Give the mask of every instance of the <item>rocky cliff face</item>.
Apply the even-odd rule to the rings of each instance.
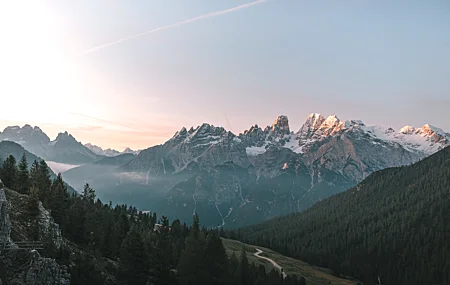
[[[10,243],[12,242],[10,237],[11,231],[11,224],[9,216],[8,207],[8,203],[6,199],[5,193],[3,188],[3,184],[1,180],[0,181],[0,242],[1,244],[6,243]]]
[[[67,272],[67,268],[64,266],[60,266],[54,259],[42,257],[40,255],[37,251],[33,250],[27,254],[28,261],[26,265],[15,269],[17,273],[9,280],[3,281],[7,284],[28,285],[70,285],[70,276]],[[10,253],[9,257],[10,259],[19,258],[17,253]]]
[[[11,207],[6,198],[5,191],[0,181],[0,243],[6,243],[10,246],[4,247],[0,247],[0,283],[9,284],[27,285],[70,284],[70,276],[67,271],[67,268],[58,264],[54,259],[42,257],[37,251],[33,250],[18,249],[11,237],[13,226],[10,219],[10,214]],[[47,238],[46,242],[52,241],[59,249],[63,243],[60,231],[56,224],[52,223],[48,212],[39,203],[39,213],[38,220],[43,221],[38,224],[40,236]],[[15,236],[23,236],[20,233]],[[9,250],[12,248],[16,248],[16,250]],[[19,197],[20,195],[16,193],[14,194]],[[19,214],[15,213],[16,217]]]

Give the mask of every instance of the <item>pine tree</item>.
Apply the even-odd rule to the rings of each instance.
[[[63,229],[66,218],[66,211],[68,203],[68,195],[67,188],[62,179],[61,174],[58,174],[57,178],[53,181],[49,198],[49,207],[51,210],[51,214],[57,224],[58,223]]]
[[[185,249],[181,255],[180,262],[178,268],[178,277],[180,285],[207,285],[207,280],[206,273],[203,267],[204,264],[202,260],[204,256],[204,246],[205,242],[203,234],[200,231],[199,218],[196,214],[193,219],[193,224],[185,243]]]
[[[148,272],[149,268],[148,259],[145,253],[144,246],[142,239],[141,234],[137,226],[133,226],[128,233],[121,246],[120,252],[119,275],[119,279],[127,284],[145,285],[148,280]]]
[[[173,243],[172,237],[170,233],[169,221],[167,217],[162,216],[161,221],[161,225],[156,233],[156,246],[153,248],[152,253],[150,265],[151,277],[152,284],[170,285],[174,283],[173,275],[171,271],[173,264],[173,247],[172,249]]]
[[[48,167],[48,166],[44,160],[41,160],[38,167],[36,169],[34,164],[33,164],[31,172],[32,176],[36,175],[35,180],[36,178],[36,182],[34,182],[38,191],[39,200],[43,202],[44,207],[48,208],[49,205],[50,193],[52,182],[50,178],[50,171]],[[39,171],[35,174],[34,171]]]
[[[83,192],[81,196],[81,197],[84,202],[86,207],[88,206],[86,205],[92,204],[94,203],[96,195],[95,194],[95,190],[90,187],[88,183],[86,183],[83,188]]]
[[[211,232],[208,236],[206,242],[205,254],[203,260],[205,269],[209,276],[208,284],[216,285],[229,283],[228,266],[228,257],[227,255],[221,239],[216,232]]]
[[[16,158],[15,160],[14,156],[10,155],[3,163],[2,168],[1,179],[3,182],[5,187],[12,188],[16,183],[17,179],[18,171],[16,163]]]
[[[69,238],[78,244],[86,244],[85,237],[85,233],[86,211],[84,210],[84,206],[82,202],[79,198],[75,198],[74,202],[72,204],[68,210],[67,215],[67,220],[66,233]]]
[[[237,280],[239,285],[244,285],[249,283],[249,274],[250,276],[249,267],[249,263],[247,258],[245,246],[244,246],[241,251],[240,265],[237,271]]]
[[[27,159],[26,160],[25,152],[22,156],[18,166],[18,172],[16,184],[16,190],[20,193],[24,194],[28,194],[30,191],[30,179],[29,175]]]

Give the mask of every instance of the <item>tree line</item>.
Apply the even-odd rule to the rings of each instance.
[[[286,255],[306,261],[313,264],[333,269],[337,275],[355,276],[366,284],[379,284],[379,278],[382,285],[405,285],[416,284],[439,285],[450,284],[450,148],[447,148],[413,165],[388,169],[374,173],[356,187],[318,203],[304,212],[277,218],[262,224],[225,232],[223,236],[270,248]]]
[[[61,264],[70,266],[71,284],[107,284],[210,285],[222,284],[237,285],[251,284],[260,285],[306,285],[304,277],[289,276],[284,279],[278,271],[274,270],[267,273],[263,265],[258,266],[249,263],[244,249],[239,253],[227,254],[218,231],[200,227],[199,217],[195,214],[191,227],[177,220],[169,221],[164,215],[158,219],[156,213],[142,213],[133,206],[105,204],[96,198],[95,191],[87,183],[81,194],[69,194],[65,183],[59,173],[56,178],[51,179],[49,168],[44,160],[36,161],[29,167],[24,154],[18,164],[13,156],[9,156],[0,167],[0,178],[6,187],[13,189],[22,194],[29,195],[30,201],[27,211],[30,216],[36,216],[38,209],[37,204],[40,200],[43,206],[50,211],[52,218],[60,227],[63,237],[83,250],[84,254],[75,254],[66,247],[58,249],[49,242],[44,251],[44,255],[54,258]],[[112,279],[97,265],[100,259],[106,259],[116,265]]]

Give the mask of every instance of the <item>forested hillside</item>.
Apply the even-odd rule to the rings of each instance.
[[[256,266],[249,263],[244,250],[237,252],[229,258],[217,231],[201,229],[198,215],[194,216],[191,228],[177,220],[171,222],[163,216],[159,220],[156,214],[139,212],[133,207],[125,205],[113,207],[98,200],[93,189],[85,185],[82,195],[69,195],[66,186],[60,174],[52,181],[45,161],[35,161],[29,172],[25,155],[17,166],[14,157],[10,155],[0,167],[0,177],[5,187],[19,190],[6,190],[6,197],[13,210],[9,214],[2,211],[0,229],[7,234],[6,241],[40,240],[44,242],[44,249],[39,251],[42,256],[54,258],[62,267],[42,270],[35,261],[36,256],[35,252],[0,250],[0,283],[11,284],[32,284],[61,284],[66,275],[70,276],[70,284],[156,284],[160,285],[169,284],[192,285],[231,284],[241,285],[248,284],[271,284],[306,285],[305,279],[289,276],[283,279],[279,272],[274,270],[266,273],[264,266]],[[60,226],[52,232],[57,232],[56,236],[40,237],[38,228],[42,222],[42,205],[49,210],[52,218]],[[60,281],[52,281],[53,276],[41,276],[54,273]],[[3,185],[0,185],[0,192],[4,192]],[[32,271],[26,266],[34,266]],[[59,232],[61,228],[62,238]]]
[[[372,174],[356,187],[318,203],[307,211],[274,219],[265,223],[225,233],[225,236],[246,242],[267,247],[287,255],[318,265],[331,268],[336,272],[356,277],[366,284],[378,284],[378,277],[383,285],[407,285],[416,284],[439,285],[450,284],[450,148],[446,148],[426,159],[410,166],[387,169]]]

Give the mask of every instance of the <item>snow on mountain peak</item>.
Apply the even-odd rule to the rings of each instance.
[[[423,127],[415,132],[419,132],[423,134],[429,135],[433,135],[433,133],[440,136],[446,137],[447,135],[443,130],[434,126],[427,124],[426,123]]]
[[[409,134],[409,135],[413,134],[416,130],[417,129],[411,126],[403,126],[405,127],[401,128],[399,132],[403,134]]]
[[[336,115],[329,115],[325,121],[324,121],[320,127],[320,129],[325,129],[334,128],[339,125],[341,121],[339,119]]]

